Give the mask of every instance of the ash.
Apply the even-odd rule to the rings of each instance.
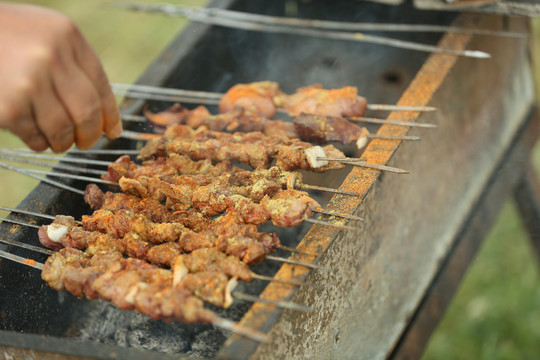
[[[230,334],[228,331],[222,330],[209,325],[174,323],[169,323],[153,320],[134,311],[121,310],[110,303],[101,300],[89,301],[85,314],[72,314],[80,317],[78,323],[80,328],[70,330],[76,340],[87,341],[132,348],[139,350],[169,354],[180,354],[194,360],[211,358],[215,356]],[[250,304],[240,302],[225,310],[212,308],[221,316],[237,321],[241,318]]]

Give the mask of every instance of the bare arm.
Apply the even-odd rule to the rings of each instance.
[[[17,135],[33,150],[40,151],[50,148],[55,152],[66,151],[74,142],[80,149],[87,149],[94,145],[103,134],[113,138],[118,137],[122,129],[118,108],[100,61],[71,19],[57,12],[39,7],[16,4],[0,3],[0,80],[0,128],[7,129]]]

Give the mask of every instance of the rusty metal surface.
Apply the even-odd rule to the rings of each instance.
[[[459,0],[455,1],[433,0],[414,0],[414,4],[417,8],[427,10],[438,10],[470,12],[487,13],[493,13],[509,15],[520,15],[534,17],[540,16],[540,4],[535,0]]]
[[[540,221],[538,209],[538,204],[540,193],[534,193],[529,186],[533,185],[538,186],[538,182],[531,182],[536,177],[531,173],[530,160],[532,149],[538,139],[539,127],[538,114],[533,110],[513,141],[511,147],[498,164],[481,196],[467,217],[466,222],[453,241],[452,246],[429,287],[426,292],[422,301],[407,327],[403,335],[391,354],[390,359],[417,359],[421,357],[432,333],[443,316],[452,298],[483,240],[489,232],[506,200],[515,192],[516,201],[530,226],[537,228]],[[538,232],[531,237],[538,242]]]
[[[533,89],[527,54],[527,43],[522,41],[472,38],[468,36],[447,34],[439,45],[460,50],[468,46],[491,52],[494,58],[488,61],[465,59],[442,55],[431,55],[400,100],[399,104],[432,105],[440,108],[436,114],[392,113],[389,118],[395,120],[435,122],[440,126],[436,131],[423,133],[421,144],[402,144],[392,141],[374,140],[362,156],[370,162],[395,166],[411,170],[411,175],[400,176],[357,168],[350,173],[340,188],[365,194],[363,200],[335,196],[328,207],[339,211],[354,213],[367,219],[358,233],[341,233],[315,226],[305,236],[298,248],[322,253],[319,263],[324,269],[308,274],[307,270],[283,265],[277,276],[283,278],[304,279],[325,286],[324,290],[304,287],[297,291],[274,284],[269,285],[261,296],[273,299],[291,299],[311,306],[314,311],[306,315],[284,311],[277,317],[275,308],[261,304],[255,304],[241,321],[245,325],[268,331],[274,341],[255,347],[251,342],[231,336],[220,355],[224,358],[370,358],[384,358],[389,354],[421,300],[466,216],[484,187],[498,160],[507,148],[533,102]],[[503,19],[497,16],[482,17],[481,27],[503,29]],[[392,135],[404,135],[408,130],[394,126],[382,126],[378,133]],[[523,31],[527,26],[527,20],[513,18],[509,24],[511,29]],[[478,22],[480,18],[464,14],[459,21],[466,26]],[[310,261],[307,257],[295,257],[301,261]],[[410,130],[417,136],[419,130]]]

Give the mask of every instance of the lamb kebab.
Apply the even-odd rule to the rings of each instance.
[[[153,223],[143,216],[124,210],[115,213],[105,210],[98,210],[91,216],[83,217],[83,228],[76,226],[74,218],[67,216],[59,216],[49,225],[42,226],[38,232],[40,242],[45,246],[57,250],[63,247],[70,247],[78,249],[86,249],[87,253],[94,254],[104,251],[115,251],[136,258],[150,258],[151,262],[163,264],[164,260],[155,260],[182,253],[204,248],[215,248],[250,265],[256,264],[264,260],[266,255],[274,251],[279,242],[276,233],[270,234],[259,232],[255,225],[245,224],[234,214],[227,214],[215,220],[211,228],[198,233],[188,229],[177,223],[165,223],[159,224]],[[157,247],[153,246],[164,242],[174,244]]]
[[[327,145],[323,147],[317,146],[294,139],[283,139],[267,136],[259,132],[239,133],[226,133],[203,130],[193,130],[182,124],[169,127],[162,138],[150,140],[141,150],[139,158],[143,160],[165,156],[172,153],[186,155],[195,160],[208,159],[215,161],[232,160],[250,165],[255,168],[268,168],[275,157],[277,167],[287,171],[301,169],[305,170],[322,171],[345,168],[340,162],[328,162],[318,160],[319,157],[344,158],[344,154],[332,145]]]
[[[78,297],[99,298],[113,303],[122,309],[136,310],[154,319],[177,320],[187,323],[211,323],[215,316],[213,312],[204,308],[203,298],[213,305],[226,308],[232,304],[231,290],[235,283],[220,272],[203,272],[191,274],[178,273],[152,265],[138,259],[124,258],[118,253],[103,252],[92,256],[75,249],[65,248],[50,256],[45,263],[42,272],[42,278],[54,289],[58,291],[67,290]]]
[[[258,182],[267,183],[278,182],[283,189],[318,190],[346,195],[357,196],[359,194],[336,189],[309,185],[302,182],[302,174],[298,172],[288,172],[275,167],[268,169],[257,169],[253,171],[248,171],[232,165],[229,159],[213,165],[211,161],[207,159],[201,160],[192,160],[187,156],[175,154],[171,154],[166,157],[159,157],[155,159],[146,160],[140,165],[133,162],[129,156],[123,155],[109,165],[107,173],[101,176],[102,180],[117,182],[123,177],[136,179],[141,176],[153,177],[157,176],[161,179],[170,182],[174,182],[175,177],[179,175],[194,175],[206,177],[217,177],[230,174],[232,182],[236,185],[254,184]],[[322,209],[315,209],[316,212],[328,213]]]
[[[267,135],[287,139],[297,138],[307,142],[324,143],[335,141],[345,144],[356,142],[356,146],[360,149],[364,147],[370,134],[368,130],[353,123],[341,117],[301,113],[294,117],[292,122],[266,118],[252,111],[249,111],[242,107],[235,107],[229,112],[213,115],[202,105],[193,110],[189,110],[178,104],[174,104],[170,108],[158,113],[153,113],[146,109],[145,115],[149,122],[162,128],[176,124],[184,124],[196,129],[203,126],[213,131],[238,132],[248,132],[259,131]]]

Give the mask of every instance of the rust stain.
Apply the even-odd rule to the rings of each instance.
[[[458,56],[443,54],[431,54],[400,99],[398,105],[426,106],[442,83],[457,60]],[[344,195],[335,195],[329,203],[326,209],[352,214],[359,207],[380,174],[380,170],[354,167],[339,188],[343,190],[358,193],[362,196],[352,198]],[[323,254],[338,234],[339,230],[314,224],[296,248],[300,250]],[[272,305],[261,303],[255,303],[240,321],[242,325],[263,331],[271,327],[278,309]],[[361,156],[366,162],[383,165],[387,163],[396,151],[401,142],[395,140],[373,139]],[[294,287],[272,282],[265,289],[259,297],[275,300],[286,300],[291,298],[296,291]],[[472,35],[462,34],[445,34],[439,43],[438,47],[457,50],[464,50]],[[311,270],[298,266],[284,264],[274,277],[285,280],[304,280]],[[378,134],[387,135],[405,135],[410,131],[408,127],[384,124],[379,129]],[[420,112],[392,112],[387,120],[413,122],[420,116]],[[292,254],[291,259],[314,264],[315,257],[298,254]],[[466,27],[475,17],[468,14],[469,18],[463,16],[459,19]],[[227,345],[231,346],[240,337],[233,335],[227,341]]]
[[[36,263],[36,261],[31,259],[26,259],[25,258],[24,263],[29,265],[31,266],[34,266]]]

